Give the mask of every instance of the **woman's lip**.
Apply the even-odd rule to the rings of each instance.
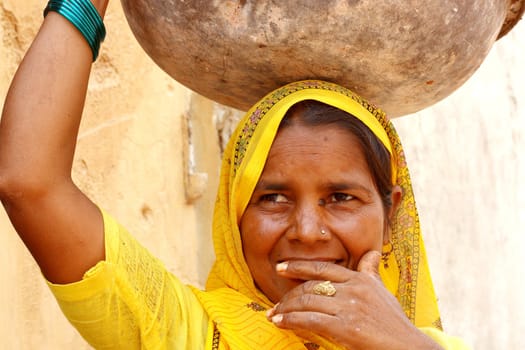
[[[298,261],[317,262],[327,262],[336,264],[340,264],[344,261],[343,259],[325,258],[299,258],[294,257],[290,258],[280,259],[280,260],[276,262],[279,264],[280,263],[294,261]]]

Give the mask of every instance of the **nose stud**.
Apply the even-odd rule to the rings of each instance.
[[[321,235],[326,235],[327,231],[325,229],[321,229],[320,231]]]

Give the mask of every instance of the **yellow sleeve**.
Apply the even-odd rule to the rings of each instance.
[[[208,319],[201,305],[189,287],[181,283],[178,279],[168,272],[163,264],[154,257],[111,217],[103,212],[105,236],[106,260],[100,262],[86,273],[81,281],[63,285],[48,283],[63,313],[89,344],[96,349],[203,349],[208,329]]]
[[[463,341],[459,338],[445,334],[445,333],[435,328],[429,327],[422,327],[418,329],[431,338],[437,343],[442,346],[446,350],[470,350],[471,348]]]

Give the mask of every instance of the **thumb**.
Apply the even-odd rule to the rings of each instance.
[[[381,280],[379,273],[379,266],[381,259],[381,253],[374,250],[372,250],[365,253],[361,258],[358,264],[357,269],[358,272],[362,272],[367,274],[380,280]]]

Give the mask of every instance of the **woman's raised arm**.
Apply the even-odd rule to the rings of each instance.
[[[80,32],[67,19],[55,12],[49,12],[39,32],[22,62],[13,80],[6,99],[0,124],[0,198],[15,228],[39,265],[45,277],[54,283],[65,283],[80,280],[85,272],[104,257],[104,241],[102,217],[98,209],[74,184],[71,178],[71,170],[78,131],[86,94],[93,56],[89,45]],[[103,16],[108,0],[93,0],[96,9]]]

